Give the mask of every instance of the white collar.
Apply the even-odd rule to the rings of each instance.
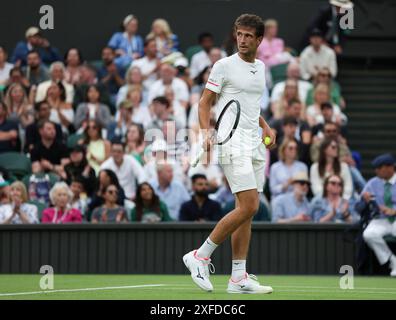
[[[395,185],[396,183],[396,172],[388,181],[384,180],[383,179],[384,183],[388,182],[392,184],[393,185]]]

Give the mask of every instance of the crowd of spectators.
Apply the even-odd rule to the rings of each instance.
[[[213,34],[205,32],[198,36],[199,50],[191,56],[182,55],[178,37],[165,19],[156,19],[149,34],[144,37],[140,34],[138,18],[129,14],[123,21],[124,30],[114,34],[100,53],[101,61],[87,62],[78,48],[69,48],[63,58],[58,49],[43,36],[38,28],[32,27],[27,30],[25,39],[12,48],[0,47],[0,153],[20,152],[28,156],[32,162],[31,174],[19,180],[0,167],[0,223],[108,223],[178,221],[217,221],[235,206],[235,201],[218,163],[216,152],[211,151],[206,162],[192,169],[189,164],[190,157],[198,148],[198,101],[214,63],[231,52],[229,47],[216,47]],[[298,54],[279,38],[277,21],[270,19],[265,22],[266,32],[256,57],[266,64],[268,89],[263,95],[262,113],[277,133],[277,147],[268,151],[266,174],[267,182],[255,221],[292,222],[341,222],[350,223],[359,219],[355,206],[366,183],[359,170],[359,154],[349,149],[347,138],[348,120],[344,112],[347,107],[337,80],[337,52],[331,47],[320,29],[314,28],[309,32],[309,44]],[[285,79],[277,82],[271,71],[280,66],[285,66]]]

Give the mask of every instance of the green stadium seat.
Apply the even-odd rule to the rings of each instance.
[[[16,152],[6,152],[8,153],[4,153],[0,154],[0,166],[1,166],[8,170],[13,175],[18,179],[20,179],[26,175],[31,173],[31,160],[24,154]]]
[[[284,63],[286,64],[282,64],[276,65],[270,68],[271,75],[272,77],[272,81],[274,85],[279,82],[286,80],[287,76],[287,71],[288,63]]]
[[[28,200],[28,203],[36,206],[38,210],[38,217],[40,222],[41,222],[42,216],[42,212],[47,208],[46,204],[43,203],[39,201],[34,200],[30,200],[29,202]]]
[[[72,148],[76,146],[77,145],[79,140],[83,138],[83,135],[81,134],[73,134],[69,136],[67,140],[67,146],[68,148]]]
[[[185,56],[188,60],[190,64],[191,62],[192,56],[202,50],[202,47],[200,45],[196,45],[188,48],[187,49],[185,52]]]

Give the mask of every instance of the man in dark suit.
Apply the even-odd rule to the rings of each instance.
[[[343,50],[343,44],[345,43],[346,33],[348,30],[341,29],[340,24],[340,20],[345,13],[341,13],[342,9],[348,10],[353,8],[353,3],[349,0],[329,0],[329,4],[321,8],[318,13],[314,16],[309,25],[303,37],[301,44],[300,51],[302,51],[309,43],[309,39],[311,32],[315,29],[319,29],[324,36],[324,40],[334,49],[337,55],[342,54]]]

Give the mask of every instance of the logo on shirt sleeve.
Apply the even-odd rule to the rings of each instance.
[[[215,79],[211,78],[208,79],[208,84],[210,84],[214,86],[218,87],[219,85]]]

